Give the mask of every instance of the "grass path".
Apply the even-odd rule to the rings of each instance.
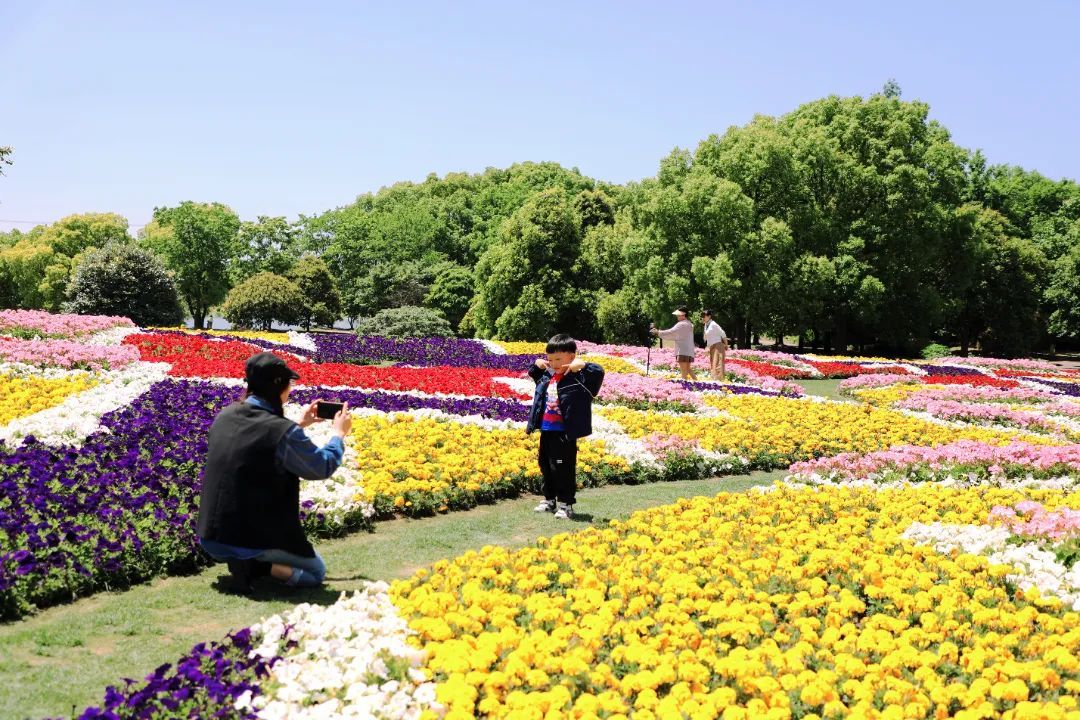
[[[518,548],[545,536],[625,517],[635,511],[672,502],[679,498],[742,490],[782,478],[784,470],[725,478],[583,490],[579,500],[575,522],[562,522],[531,512],[538,498],[530,496],[439,517],[378,523],[376,532],[320,542],[317,547],[330,569],[325,589],[288,592],[261,585],[253,598],[229,596],[214,590],[214,581],[225,572],[221,564],[193,576],[163,578],[118,593],[101,593],[73,603],[48,609],[32,617],[0,627],[0,719],[66,717],[101,699],[105,687],[127,677],[141,678],[163,663],[171,662],[198,642],[213,640],[302,602],[333,603],[342,592],[356,589],[364,580],[401,578],[430,563],[490,544]]]
[[[803,387],[808,394],[822,396],[835,401],[854,402],[854,400],[850,397],[842,395],[838,392],[838,386],[841,380],[833,379],[796,379],[792,381]]]

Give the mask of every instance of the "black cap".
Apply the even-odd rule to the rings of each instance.
[[[249,385],[257,385],[271,382],[281,379],[287,379],[292,380],[299,379],[299,375],[288,366],[284,360],[270,352],[261,352],[250,357],[246,362],[245,368],[246,372],[246,379]]]

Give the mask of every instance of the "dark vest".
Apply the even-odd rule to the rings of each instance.
[[[266,410],[242,402],[229,405],[216,418],[209,431],[207,460],[204,472],[198,520],[198,533],[201,538],[250,549],[280,549],[305,557],[315,557],[314,549],[305,537],[299,518],[299,477],[277,469],[275,459],[278,444],[295,423]]]

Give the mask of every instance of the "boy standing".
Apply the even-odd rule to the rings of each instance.
[[[527,424],[527,433],[540,430],[539,464],[543,478],[544,501],[535,508],[535,512],[554,512],[557,519],[572,519],[575,502],[577,439],[591,434],[591,404],[601,387],[605,371],[600,366],[576,358],[577,344],[568,334],[558,334],[551,338],[546,347],[546,359],[538,358],[528,372],[537,385]]]

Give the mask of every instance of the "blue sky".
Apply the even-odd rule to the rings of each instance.
[[[154,207],[188,199],[229,203],[241,216],[314,214],[352,201],[357,195],[400,180],[422,180],[429,172],[476,171],[526,160],[553,160],[599,178],[620,182],[654,175],[659,159],[674,147],[693,147],[708,134],[746,123],[757,113],[781,114],[825,94],[868,95],[895,77],[906,99],[923,99],[961,146],[982,148],[992,162],[1016,163],[1055,178],[1080,176],[1080,55],[1075,48],[1080,9],[1078,2],[701,2],[383,2],[66,2],[3,0],[0,4],[0,144],[14,147],[13,165],[0,180],[0,229],[28,228],[76,212],[119,211],[136,227],[148,221]]]

